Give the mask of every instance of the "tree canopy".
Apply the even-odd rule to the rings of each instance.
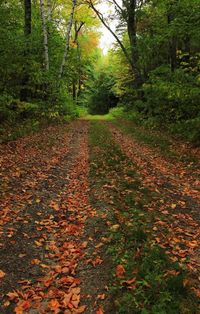
[[[199,135],[198,131],[200,99],[199,90],[199,82],[200,54],[199,50],[200,4],[198,0],[145,0],[141,1],[131,0],[117,1],[109,0],[108,14],[101,13],[102,5],[108,5],[108,1],[92,0],[69,0],[65,1],[57,0],[35,0],[17,1],[9,0],[5,2],[0,0],[0,40],[1,44],[0,57],[0,120],[11,122],[29,117],[44,117],[73,116],[77,115],[77,106],[89,106],[91,112],[106,113],[112,106],[121,105],[127,110],[131,110],[140,115],[140,120],[150,125],[163,125],[168,126],[178,132],[193,132],[192,138],[196,139]],[[115,39],[115,43],[105,57],[100,48],[99,42],[101,37],[102,25],[108,29]],[[117,23],[116,29],[112,28]]]

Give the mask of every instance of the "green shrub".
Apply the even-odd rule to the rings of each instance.
[[[136,109],[144,114],[149,117],[155,117],[158,123],[171,123],[183,120],[187,120],[196,118],[200,111],[200,87],[199,81],[197,77],[187,73],[183,69],[179,69],[172,73],[168,67],[160,67],[153,71],[150,75],[149,81],[143,85],[143,89],[145,97],[145,102],[143,102],[143,107],[141,103],[139,110],[136,103]]]
[[[115,118],[125,117],[124,116],[124,107],[117,107],[110,109],[109,113],[111,113],[109,114]]]
[[[178,122],[170,126],[172,133],[181,135],[183,137],[187,139],[195,144],[200,145],[200,116],[197,117],[189,120],[183,121]]]
[[[9,107],[13,100],[12,96],[10,96],[6,94],[2,94],[1,96],[0,94],[0,123],[4,122],[5,121],[12,120],[14,116],[14,114],[10,109]]]

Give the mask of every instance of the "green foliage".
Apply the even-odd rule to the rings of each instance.
[[[143,108],[139,108],[145,114],[149,117],[156,117],[159,123],[169,123],[196,117],[198,115],[200,106],[200,97],[199,84],[196,77],[185,73],[184,70],[180,69],[177,70],[173,73],[170,72],[170,69],[161,67],[150,73],[150,79],[144,84],[143,88],[146,102],[144,102]]]
[[[199,143],[199,131],[200,127],[198,125],[200,113],[200,82],[199,78],[200,64],[200,50],[199,41],[197,33],[200,25],[199,4],[198,0],[186,1],[154,0],[140,5],[137,10],[137,48],[139,56],[139,60],[138,65],[143,77],[143,84],[137,92],[134,88],[134,76],[132,75],[130,67],[120,47],[117,46],[109,52],[109,59],[112,64],[112,72],[115,78],[116,82],[113,89],[119,97],[119,102],[124,106],[124,112],[121,116],[125,118],[133,120],[136,124],[142,124],[150,128],[162,127],[172,131],[181,135],[187,139],[195,143]],[[124,46],[129,52],[130,46],[127,33],[121,26]]]
[[[110,109],[109,113],[111,113],[109,114],[115,118],[119,118],[124,116],[124,108],[122,107],[116,107],[111,109]]]
[[[88,67],[92,68],[97,59],[100,57],[98,46],[99,33],[93,27],[100,25],[93,17],[91,9],[82,3],[75,12],[75,18],[77,23],[85,22],[78,36],[78,43],[74,42],[75,33],[74,24],[72,28],[70,47],[67,58],[62,79],[59,78],[59,70],[65,49],[67,26],[69,21],[71,8],[71,1],[66,1],[62,4],[60,0],[53,1],[52,6],[52,12],[51,21],[47,21],[48,41],[48,46],[50,69],[46,71],[44,60],[44,49],[42,24],[40,10],[40,3],[37,1],[31,1],[32,6],[31,33],[28,37],[24,35],[24,3],[12,0],[4,1],[0,0],[0,111],[0,123],[3,123],[4,128],[13,127],[14,129],[14,124],[26,119],[37,119],[58,120],[63,118],[67,121],[78,116],[76,103],[80,103],[81,95],[87,76]],[[47,1],[44,7],[47,16]]]
[[[115,107],[117,104],[118,100],[112,88],[113,87],[115,82],[114,79],[111,74],[105,71],[100,70],[99,72],[95,73],[94,77],[93,75],[93,80],[89,81],[87,85],[87,97],[89,113],[94,114],[106,114],[108,113],[110,108]]]
[[[197,145],[200,145],[200,114],[198,117],[184,121],[178,121],[177,123],[170,125],[170,128],[173,134],[179,134],[188,140],[192,142]]]

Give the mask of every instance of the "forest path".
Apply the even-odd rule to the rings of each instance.
[[[90,205],[89,198],[89,180],[88,129],[88,121],[75,121],[69,126],[50,127],[39,134],[29,136],[1,146],[1,218],[1,249],[0,268],[1,284],[0,288],[1,296],[1,313],[47,313],[51,312],[56,313],[63,309],[67,313],[82,313],[87,306],[80,305],[80,290],[79,286],[84,275],[77,276],[77,270],[78,262],[83,258],[87,251],[88,237],[92,243],[92,229],[89,235],[85,234],[84,228],[86,220],[90,221],[97,215]],[[82,273],[87,269],[103,262],[95,252],[85,260],[85,268],[81,265]],[[99,283],[93,283],[93,294],[101,289]]]
[[[164,248],[172,261],[177,261],[190,272],[183,285],[189,286],[198,296],[199,265],[198,236],[199,218],[198,214],[199,198],[193,187],[192,174],[183,169],[178,170],[189,179],[183,184],[170,164],[164,167],[160,159],[151,158],[153,152],[123,133],[110,122],[78,120],[66,126],[61,125],[47,128],[39,133],[0,146],[1,161],[0,248],[0,310],[1,314],[46,313],[119,313],[113,306],[121,307],[117,292],[126,306],[126,299],[123,301],[121,286],[134,290],[136,286],[137,265],[130,266],[128,260],[124,257],[126,244],[131,255],[140,256],[141,244],[134,240],[136,253],[132,252],[132,246],[125,237],[135,234],[132,218],[133,212],[128,212],[134,207],[134,221],[143,225],[146,212],[151,215],[147,217],[148,225],[143,226],[146,233],[150,238],[149,242]],[[116,279],[114,293],[111,300],[112,280]],[[126,313],[133,313],[134,304],[127,308]],[[178,275],[178,271],[168,270],[169,274]],[[133,266],[132,277],[127,270]],[[144,212],[136,212],[138,206],[139,211],[143,207]],[[127,271],[126,281],[124,267]],[[195,177],[195,187],[197,183],[197,177]],[[141,300],[141,308],[145,301]],[[118,246],[123,244],[123,250]],[[122,263],[128,263],[122,267]]]

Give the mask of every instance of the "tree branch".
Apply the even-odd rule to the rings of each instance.
[[[96,14],[102,23],[110,32],[114,37],[120,46],[127,60],[131,66],[131,67],[134,71],[134,65],[133,65],[130,57],[126,49],[123,44],[119,38],[109,26],[106,22],[104,18],[102,13],[99,12],[93,4],[91,0],[88,1],[88,2],[90,6]]]

